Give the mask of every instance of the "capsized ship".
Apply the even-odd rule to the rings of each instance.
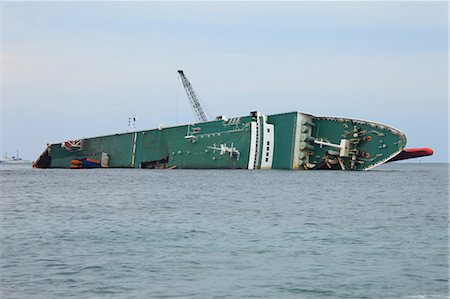
[[[184,168],[205,169],[284,169],[313,170],[317,169],[368,170],[386,162],[432,155],[433,151],[427,148],[413,149],[404,149],[406,142],[405,135],[392,127],[369,121],[337,117],[320,117],[305,113],[294,112],[271,115],[265,115],[256,111],[247,116],[231,118],[220,116],[213,121],[209,121],[191,84],[182,70],[177,70],[198,123],[193,124],[89,138],[70,140],[60,143],[50,144],[33,164],[34,168],[139,168],[162,169]]]
[[[140,131],[67,141],[61,143],[49,144],[33,166],[37,168],[96,168],[94,167],[169,169],[175,168],[194,169],[284,169],[307,170],[325,169],[356,170],[368,170],[386,162],[401,153],[406,144],[406,136],[401,132],[389,126],[369,121],[337,117],[321,117],[299,112],[265,115],[258,112],[252,112],[247,116],[228,118],[221,116],[212,121],[200,122],[191,124]]]

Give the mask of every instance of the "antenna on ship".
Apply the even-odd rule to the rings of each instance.
[[[197,121],[204,122],[209,121],[203,108],[200,103],[199,99],[194,90],[190,82],[184,74],[183,70],[178,70],[178,73],[182,81],[185,90],[190,102],[194,115]]]
[[[129,131],[131,127],[134,130],[136,130],[136,116],[135,114],[131,114],[133,115],[128,118],[128,129]]]

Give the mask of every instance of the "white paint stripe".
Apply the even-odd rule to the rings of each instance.
[[[132,154],[131,167],[134,167],[135,165],[135,158],[136,148],[137,132],[134,133],[134,138],[133,145]]]
[[[256,139],[255,158],[254,169],[259,169],[261,164],[261,144],[262,134],[261,129],[262,127],[261,122],[261,118],[265,119],[264,118],[264,116],[262,114],[258,113],[256,127],[256,131],[255,129],[256,135]]]
[[[274,140],[274,125],[265,123],[263,123],[263,134],[264,138],[263,139],[262,150],[263,156],[262,154],[261,169],[271,169],[272,167],[273,158]]]
[[[251,122],[251,126],[250,128],[251,130],[250,146],[249,152],[248,169],[254,169],[254,165],[256,157],[256,141],[257,143],[256,137],[256,133],[257,127],[256,122]]]

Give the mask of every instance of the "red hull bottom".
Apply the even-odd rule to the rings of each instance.
[[[433,150],[430,148],[408,148],[410,149],[405,149],[396,156],[389,160],[388,162],[391,162],[396,161],[409,159],[416,158],[433,155]]]

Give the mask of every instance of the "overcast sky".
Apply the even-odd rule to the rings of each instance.
[[[23,158],[35,160],[48,143],[127,131],[129,115],[136,114],[138,130],[192,122],[194,118],[177,74],[177,69],[183,69],[208,110],[214,115],[241,116],[255,110],[268,114],[295,111],[327,116],[341,116],[378,121],[404,131],[408,139],[407,147],[432,147],[436,154],[422,162],[448,162],[448,8],[445,2],[219,2],[131,2],[1,2],[2,37],[1,136],[0,152],[14,154],[17,148]]]

